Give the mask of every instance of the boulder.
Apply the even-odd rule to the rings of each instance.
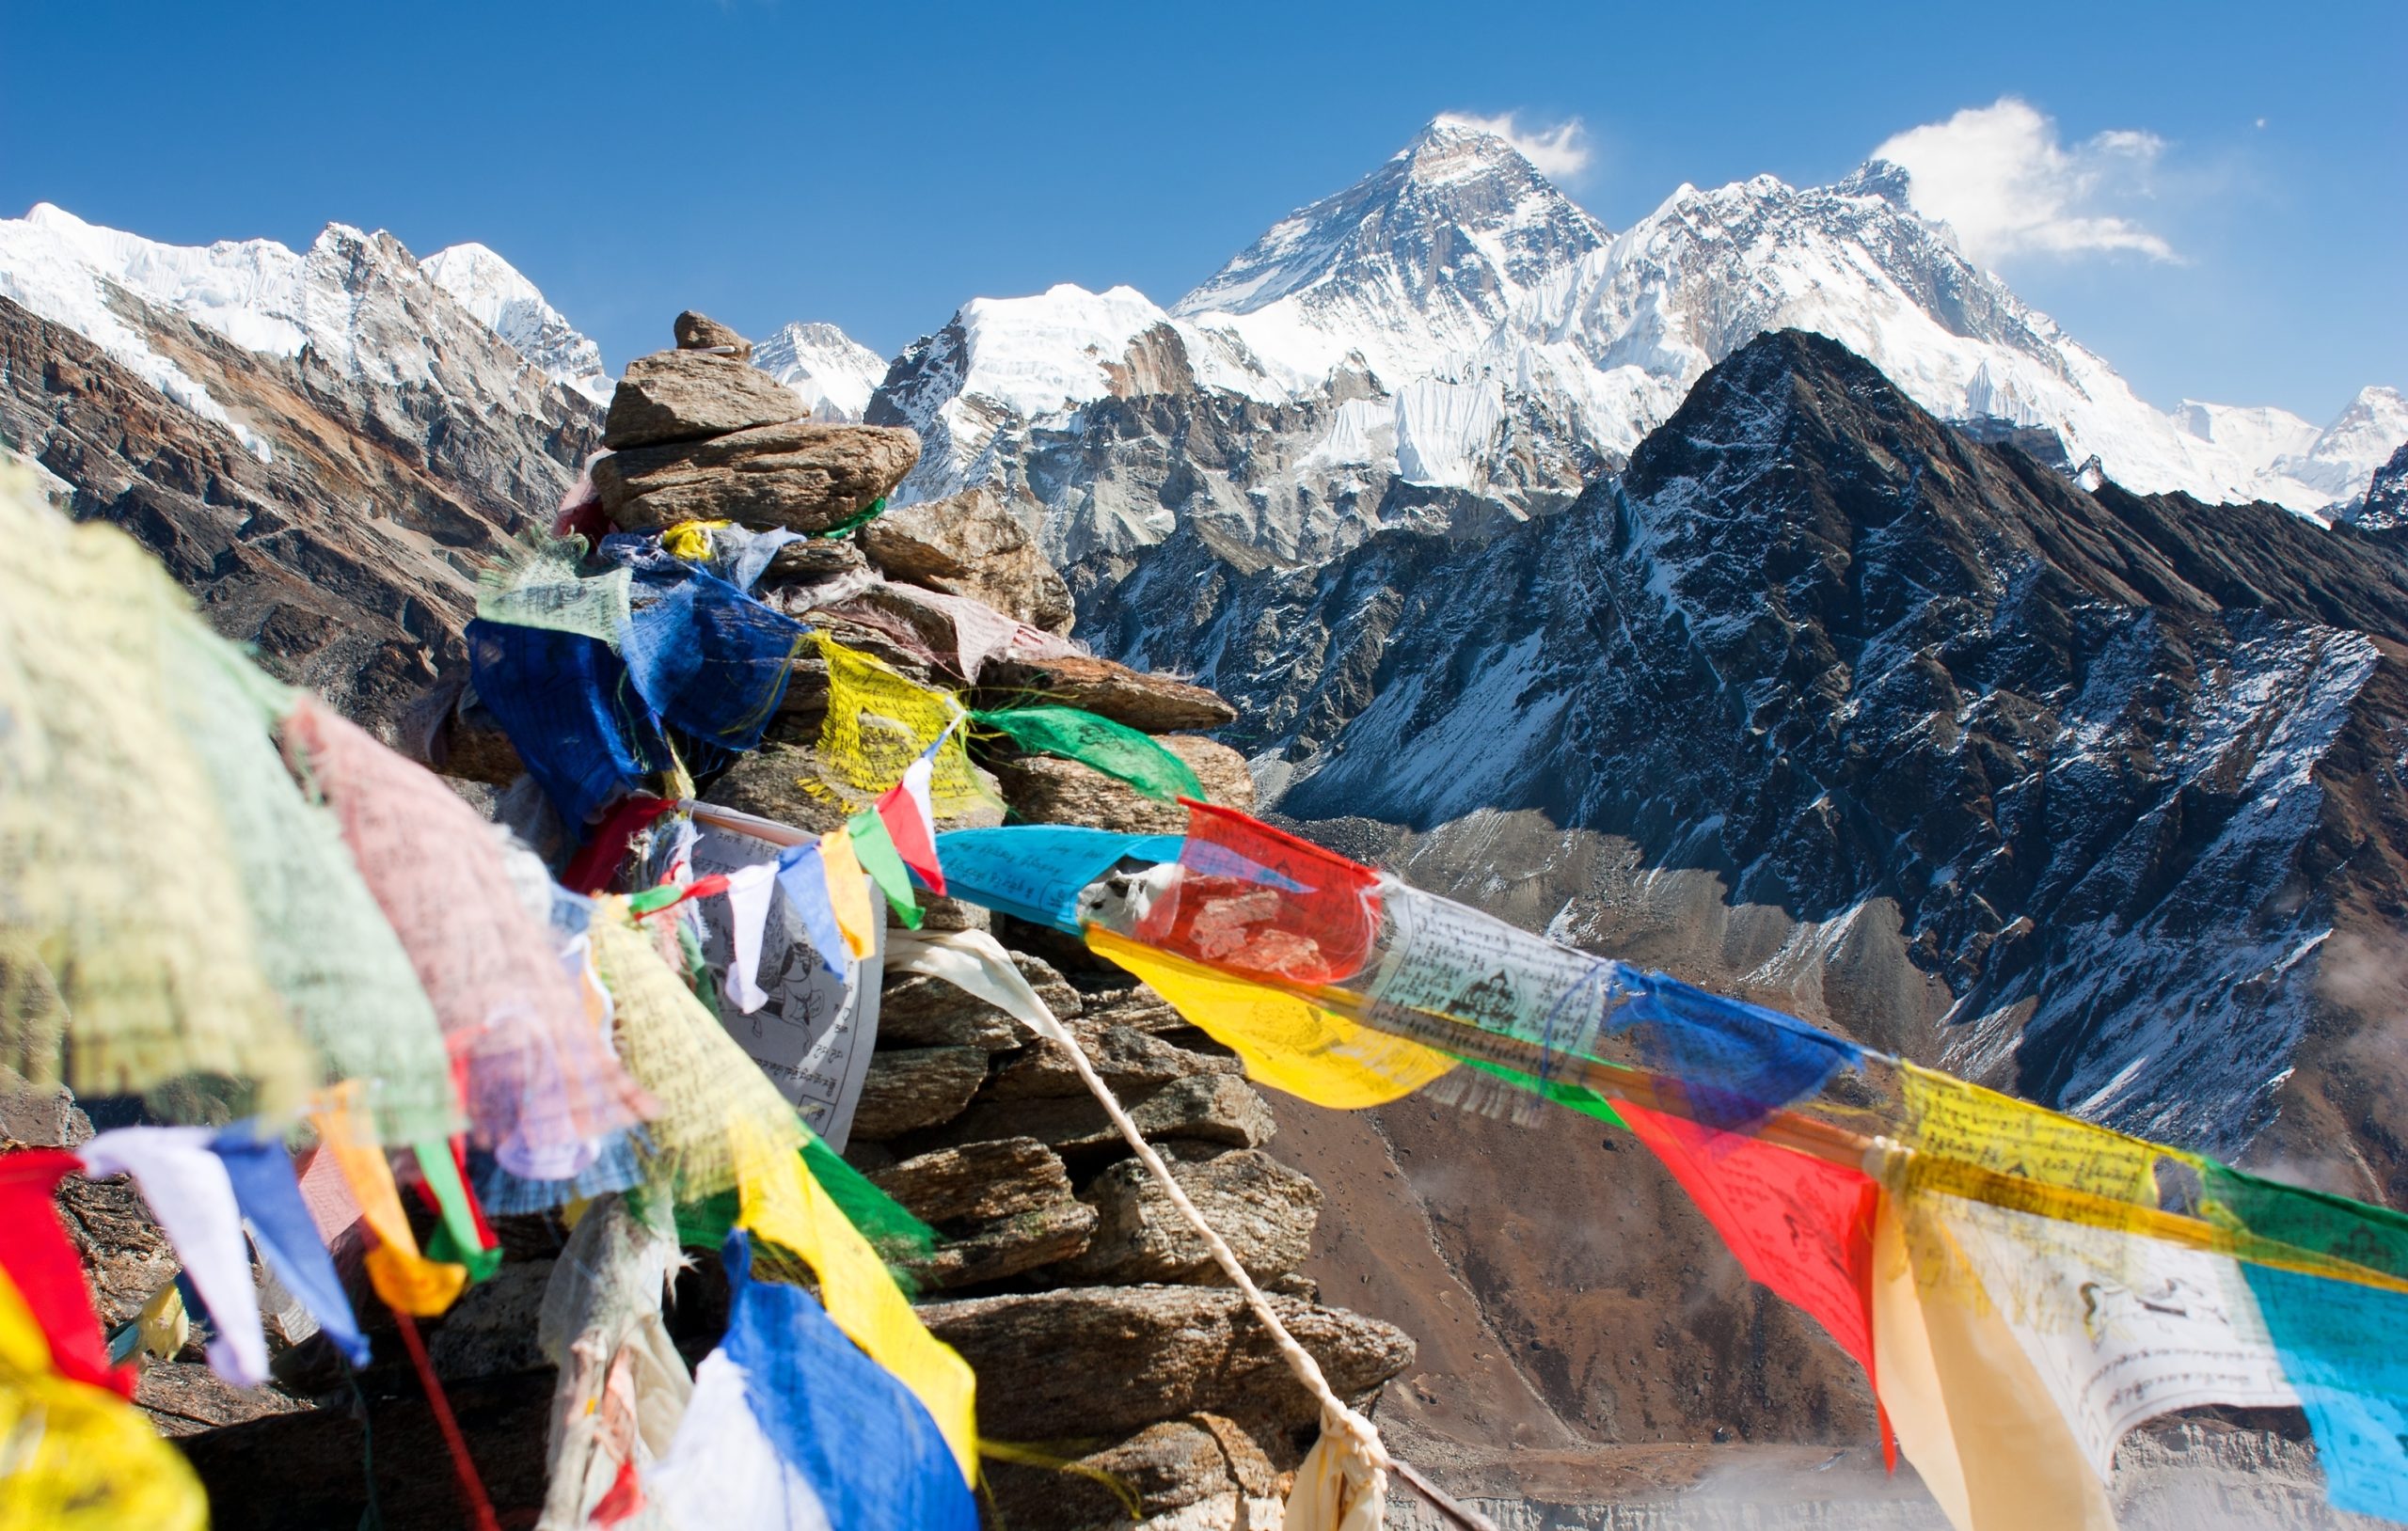
[[[1041,957],[1022,951],[1010,951],[1009,955],[1019,972],[1057,1018],[1067,1020],[1080,1016],[1085,1008],[1083,997],[1054,966]]]
[[[216,1378],[204,1361],[143,1361],[133,1400],[161,1435],[176,1439],[273,1415],[303,1412],[309,1406],[272,1386],[240,1388]]]
[[[1085,1050],[1094,1069],[1119,1097],[1132,1097],[1195,1074],[1241,1072],[1235,1060],[1201,1057],[1129,1027],[1072,1019],[1064,1023]],[[989,1086],[985,1098],[999,1100],[1084,1097],[1089,1093],[1062,1046],[1050,1040],[1036,1040],[998,1070]]]
[[[1323,1197],[1311,1179],[1258,1150],[1244,1149],[1173,1162],[1169,1168],[1189,1198],[1231,1248],[1250,1276],[1261,1283],[1294,1270],[1307,1259]],[[1068,1265],[1067,1273],[1077,1279],[1118,1284],[1154,1282],[1225,1285],[1227,1279],[1145,1165],[1130,1159],[1107,1167],[1081,1195],[1100,1215],[1085,1252]]]
[[[604,444],[615,452],[713,437],[796,419],[807,412],[800,397],[773,377],[740,359],[691,350],[674,350],[640,356],[630,363],[615,390],[605,421]],[[602,484],[597,462],[596,485]]]
[[[0,1143],[27,1147],[73,1147],[93,1136],[93,1127],[64,1086],[45,1088],[29,1085],[13,1074],[0,1074]],[[0,971],[0,981],[6,980],[6,971]]]
[[[861,796],[848,786],[840,793],[817,750],[801,745],[773,740],[738,760],[704,793],[704,801],[752,814],[816,835],[842,826],[850,814],[843,805],[845,795]],[[979,808],[938,819],[939,830],[999,826],[1003,816],[999,809]]]
[[[1024,525],[995,492],[982,487],[936,500],[893,509],[863,529],[859,539],[871,562],[891,577],[981,602],[1029,625],[1056,634],[1069,634],[1075,614],[1068,583],[1045,558]]]
[[[761,578],[760,589],[765,595],[771,587],[791,582],[813,583],[866,569],[867,561],[858,545],[848,538],[810,538],[784,545],[773,555]]]
[[[876,1051],[867,1069],[851,1128],[853,1137],[882,1142],[904,1133],[946,1123],[959,1114],[987,1079],[989,1054],[977,1048],[940,1047]]]
[[[868,1175],[872,1181],[917,1217],[934,1226],[990,1221],[1072,1201],[1072,1189],[1060,1157],[1033,1138],[1011,1138],[920,1154]]]
[[[993,1052],[1011,1050],[1027,1039],[1022,1026],[1007,1013],[942,979],[925,975],[890,976],[880,1000],[878,1043],[881,1047],[969,1046]]]
[[[981,678],[981,705],[991,706],[1016,701],[1038,700],[1083,708],[1148,733],[1210,732],[1236,720],[1237,709],[1210,689],[1164,676],[1138,671],[1107,659],[1073,655],[1039,659],[1002,659],[987,668]]]
[[[977,1377],[980,1435],[1006,1441],[1047,1441],[1132,1432],[1198,1411],[1302,1430],[1318,1425],[1318,1404],[1291,1377],[1268,1335],[1233,1291],[1205,1286],[1078,1287],[934,1302],[917,1309],[928,1328],[970,1362]],[[1402,1330],[1359,1315],[1274,1297],[1271,1306],[1342,1397],[1360,1398],[1412,1363],[1416,1347]]]
[[[1035,823],[1080,825],[1127,833],[1179,834],[1186,830],[1187,810],[1175,803],[1160,802],[1082,763],[1050,756],[1023,755],[996,759],[992,766],[1007,803],[1023,818]],[[1207,801],[1249,811],[1255,802],[1255,786],[1243,756],[1232,748],[1196,735],[1171,735],[1157,740],[1194,769]]]
[[[1171,1081],[1142,1099],[1123,1102],[1139,1131],[1149,1140],[1188,1139],[1225,1146],[1255,1148],[1275,1135],[1277,1126],[1265,1100],[1238,1075],[1216,1073],[1193,1075]],[[1022,1135],[1033,1137],[1058,1151],[1104,1149],[1123,1142],[1100,1105],[1085,1096],[979,1101],[915,1146],[926,1149]]]
[[[1082,1203],[1067,1199],[1059,1203],[1003,1217],[947,1238],[927,1259],[907,1264],[905,1271],[923,1291],[987,1284],[1076,1257],[1085,1247],[1098,1220],[1094,1208]]]
[[[699,351],[716,351],[723,348],[735,360],[750,362],[753,353],[752,343],[729,327],[694,310],[687,310],[677,315],[673,327],[676,346],[679,350]]]
[[[699,439],[618,450],[594,462],[593,475],[606,513],[623,529],[647,529],[699,519],[730,519],[757,529],[824,530],[859,513],[895,487],[918,459],[919,437],[908,429],[788,420]],[[786,409],[800,403],[783,386],[746,366],[694,353],[672,353],[692,362],[722,365],[760,379],[764,387],[784,395]]]

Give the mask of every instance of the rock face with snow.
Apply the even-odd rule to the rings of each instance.
[[[886,374],[887,361],[831,324],[787,324],[756,347],[752,362],[800,395],[812,419],[855,423],[864,417],[871,396]]]
[[[1675,951],[1684,967],[1840,1021],[1873,1042],[2131,1130],[2231,1156],[2280,1121],[2285,1150],[2346,1163],[2338,1078],[2380,1093],[2329,1040],[2353,1032],[2329,976],[2330,945],[2391,939],[2406,891],[2396,750],[2382,746],[2408,680],[2408,561],[2383,541],[2258,507],[2080,489],[2011,450],[1980,447],[1934,419],[1834,341],[1787,332],[1752,341],[1705,378],[1627,466],[1563,513],[1478,545],[1395,532],[1321,570],[1237,576],[1187,542],[1096,601],[1089,636],[1145,663],[1191,672],[1238,703],[1243,722],[1222,735],[1252,751],[1281,812],[1305,820],[1347,818],[1441,841],[1495,813],[1529,813],[1562,834],[1545,872],[1507,894],[1518,913],[1605,950],[1642,954],[1668,935],[1632,876],[1702,877],[1752,934]],[[2357,1194],[2391,1198],[2408,1189],[2387,1126],[2356,1142]]]
[[[469,243],[444,248],[420,262],[427,276],[450,292],[472,315],[547,375],[601,404],[608,402],[613,385],[595,343],[576,330],[515,268],[484,245]]]

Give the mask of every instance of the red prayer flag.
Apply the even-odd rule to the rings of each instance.
[[[1819,1160],[1749,1137],[1663,1115],[1619,1099],[1614,1107],[1634,1133],[1655,1152],[1714,1226],[1751,1278],[1809,1314],[1873,1378],[1875,1374],[1872,1318],[1873,1235],[1879,1196],[1878,1184],[1861,1171]]]
[[[1237,975],[1333,984],[1357,973],[1370,958],[1382,918],[1375,871],[1228,808],[1182,797],[1190,815],[1174,896],[1157,897],[1133,935],[1139,941]]]
[[[133,1368],[112,1368],[101,1322],[91,1304],[80,1257],[62,1226],[53,1197],[57,1183],[69,1173],[81,1173],[82,1165],[73,1154],[57,1150],[24,1150],[0,1156],[0,1265],[47,1338],[55,1368],[65,1377],[133,1397],[136,1378]]]
[[[945,893],[944,878],[934,843],[934,820],[930,788],[932,766],[925,754],[909,768],[900,782],[879,798],[875,808],[900,860],[930,892],[942,897]]]

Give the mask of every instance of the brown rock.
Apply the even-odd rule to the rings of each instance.
[[[1132,1531],[1131,1515],[1119,1493],[1135,1496],[1139,1527],[1230,1528],[1270,1523],[1238,1518],[1236,1493],[1217,1438],[1198,1424],[1184,1420],[1156,1423],[1126,1440],[1073,1459],[1071,1470],[1063,1471],[995,1461],[987,1465],[987,1486],[1003,1526],[1045,1527],[1052,1531]]]
[[[241,1389],[215,1377],[204,1362],[147,1362],[143,1363],[133,1400],[163,1436],[182,1437],[273,1415],[302,1412],[309,1406],[270,1386]]]
[[[905,1270],[923,1290],[935,1290],[990,1283],[1073,1258],[1085,1249],[1098,1220],[1093,1207],[1071,1199],[1061,1203],[1014,1214],[984,1223],[942,1242],[929,1258],[908,1265]]]
[[[1128,1027],[1101,1025],[1074,1018],[1064,1025],[1085,1050],[1093,1067],[1117,1096],[1125,1098],[1195,1074],[1239,1072],[1234,1060],[1201,1057]],[[1028,1048],[995,1073],[986,1097],[997,1100],[1084,1097],[1089,1094],[1063,1047],[1049,1040],[1032,1040]]]
[[[1242,1078],[1229,1074],[1199,1074],[1174,1081],[1141,1100],[1126,1104],[1133,1121],[1147,1139],[1190,1139],[1224,1146],[1253,1147],[1270,1140],[1277,1129],[1267,1103]],[[1015,1100],[981,1100],[935,1133],[924,1148],[1022,1135],[1033,1137],[1057,1150],[1099,1149],[1120,1144],[1123,1140],[1093,1098],[1062,1097]]]
[[[134,1318],[153,1294],[174,1278],[180,1268],[176,1255],[128,1177],[97,1181],[74,1174],[60,1181],[53,1202],[80,1256],[102,1325],[110,1328]]]
[[[1308,1258],[1323,1194],[1308,1177],[1257,1150],[1229,1150],[1206,1159],[1172,1162],[1171,1172],[1209,1223],[1228,1243],[1250,1276],[1263,1282],[1294,1270]],[[1164,1282],[1223,1286],[1228,1280],[1146,1167],[1131,1159],[1106,1168],[1081,1196],[1099,1212],[1099,1223],[1085,1252],[1066,1269],[1076,1279],[1118,1283]]]
[[[1036,823],[1080,825],[1128,833],[1180,834],[1186,829],[1187,809],[1143,796],[1117,780],[1079,762],[1040,755],[1020,755],[994,760],[993,768],[1007,803],[1023,818]],[[1207,801],[1249,811],[1255,800],[1255,788],[1243,756],[1230,747],[1196,735],[1172,735],[1157,740],[1194,768]]]
[[[1048,659],[998,661],[982,675],[982,706],[1035,699],[1083,708],[1148,733],[1163,734],[1214,730],[1237,719],[1236,709],[1212,690],[1164,676],[1137,671],[1111,660],[1081,655],[1066,655]]]
[[[899,482],[918,459],[919,438],[908,429],[788,420],[699,439],[618,450],[595,462],[593,475],[606,513],[624,529],[644,529],[697,519],[727,518],[760,530],[784,527],[805,532],[821,531],[862,512]],[[696,364],[716,363],[751,375],[786,397],[786,408],[800,407],[798,400],[763,372],[696,353],[670,353]]]
[[[1007,1013],[939,978],[923,975],[890,978],[881,997],[878,1041],[879,1047],[965,1046],[994,1052],[1010,1050],[1027,1039],[1022,1025]]]
[[[806,411],[798,394],[742,359],[690,350],[677,350],[649,354],[632,361],[617,386],[605,422],[604,443],[616,453],[629,449],[653,449],[663,443],[689,442],[796,419]]]
[[[1057,1018],[1067,1020],[1080,1016],[1085,1008],[1083,997],[1054,966],[1041,957],[1022,951],[1013,951],[1008,954],[1019,972]]]
[[[958,1116],[986,1080],[989,1053],[976,1048],[937,1047],[875,1052],[866,1073],[851,1128],[853,1137],[882,1142],[908,1131],[938,1126]]]
[[[849,815],[828,775],[823,759],[815,749],[773,740],[733,765],[705,795],[705,801],[755,815],[816,835],[842,826]],[[939,829],[993,827],[1003,822],[1000,810],[980,809],[938,820]]]
[[[1088,993],[1085,998],[1086,1013],[1090,1018],[1156,1035],[1194,1029],[1184,1017],[1146,985],[1137,985],[1125,989]]]
[[[64,1086],[43,1089],[27,1084],[12,1074],[0,1074],[0,1142],[29,1147],[72,1147],[93,1136],[92,1125]],[[7,982],[7,972],[0,970],[0,986]]]
[[[988,1221],[1073,1201],[1071,1186],[1059,1156],[1033,1138],[1013,1138],[975,1144],[918,1155],[869,1175],[873,1182],[919,1218],[932,1225]]]
[[[999,494],[980,487],[941,499],[893,509],[863,529],[860,540],[871,561],[891,577],[980,601],[1032,626],[1062,635],[1070,632],[1074,612],[1069,587]]]
[[[840,538],[809,538],[782,545],[773,555],[761,579],[761,590],[766,593],[771,587],[789,582],[816,582],[865,568],[867,560],[852,539]]]
[[[917,1311],[931,1330],[969,1360],[979,1378],[979,1433],[1006,1441],[1044,1441],[1132,1431],[1198,1411],[1298,1428],[1317,1423],[1319,1407],[1289,1373],[1267,1335],[1235,1292],[1203,1286],[1084,1287],[925,1304]],[[1413,1362],[1414,1343],[1400,1329],[1359,1315],[1272,1297],[1272,1307],[1342,1397],[1362,1397]]]
[[[750,361],[753,352],[752,343],[727,326],[694,310],[687,310],[678,315],[673,326],[676,347],[681,350],[715,351],[723,348],[737,361]]]

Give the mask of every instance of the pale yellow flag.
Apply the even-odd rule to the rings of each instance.
[[[1902,1448],[1956,1531],[2116,1531],[2112,1506],[2067,1419],[1941,1219],[1917,1205],[1918,1197],[1883,1194],[1875,1232],[1873,1305],[1877,1392]]]
[[[1357,1109],[1384,1104],[1409,1095],[1448,1073],[1459,1061],[1444,1052],[1375,1031],[1297,996],[1168,955],[1092,925],[1085,936],[1092,950],[1141,978],[1192,1023],[1238,1053],[1251,1081],[1328,1108]]]
[[[825,1194],[796,1152],[776,1145],[751,1122],[738,1118],[730,1129],[739,1190],[739,1226],[804,1260],[819,1280],[821,1303],[836,1326],[922,1400],[953,1451],[966,1482],[976,1484],[975,1375],[960,1355],[927,1331],[871,1245]]]
[[[467,1280],[465,1266],[430,1261],[422,1256],[400,1202],[397,1188],[383,1149],[355,1119],[359,1081],[348,1081],[323,1093],[310,1117],[325,1151],[330,1153],[377,1244],[367,1254],[366,1266],[377,1296],[397,1311],[419,1317],[439,1316],[456,1301]]]
[[[849,831],[841,828],[823,836],[818,845],[832,910],[850,954],[856,960],[869,956],[876,939],[875,915],[867,892],[866,876],[852,846]]]

